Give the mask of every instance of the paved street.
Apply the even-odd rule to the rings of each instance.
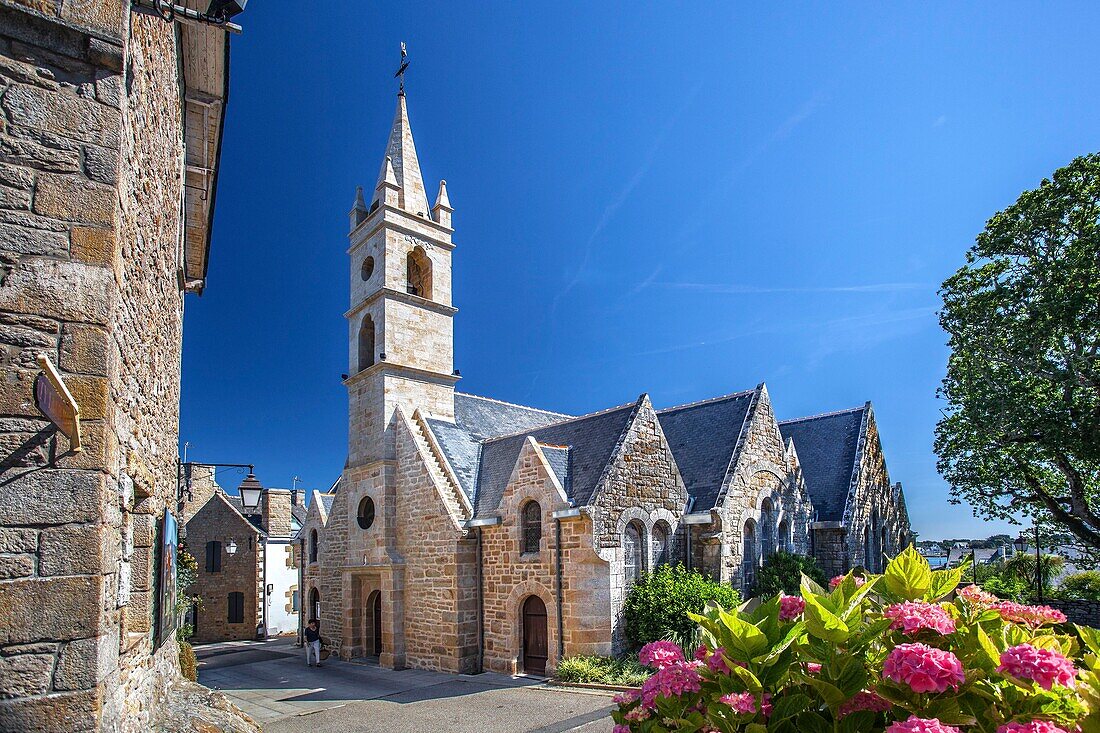
[[[293,645],[293,640],[282,639],[269,642],[230,642],[196,647],[200,682],[224,693],[272,733],[385,732],[426,730],[483,733],[526,731],[545,733],[576,731],[583,733],[606,733],[612,729],[610,695],[585,693],[548,687],[541,682],[487,673],[475,676],[455,675],[418,670],[390,671],[379,667],[328,660],[322,668],[306,668],[301,651]]]

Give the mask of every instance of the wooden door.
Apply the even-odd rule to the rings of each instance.
[[[523,605],[523,663],[524,671],[536,674],[545,674],[548,649],[547,620],[546,608],[542,600],[535,596],[530,596]]]
[[[373,645],[374,655],[377,656],[381,654],[383,650],[382,637],[382,606],[381,593],[377,591],[374,593],[373,614]]]

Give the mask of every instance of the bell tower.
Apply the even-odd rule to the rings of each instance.
[[[345,313],[349,328],[349,377],[344,381],[349,391],[349,469],[395,457],[392,417],[398,404],[410,416],[415,408],[445,419],[454,419],[454,403],[453,318],[457,310],[451,305],[452,213],[445,181],[440,183],[434,206],[429,205],[410,126],[403,84],[387,145],[369,206],[360,187],[350,214],[350,309]]]

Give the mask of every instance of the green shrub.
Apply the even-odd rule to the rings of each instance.
[[[639,646],[652,641],[672,638],[682,644],[680,640],[692,638],[697,626],[688,618],[687,613],[701,613],[708,602],[713,601],[727,608],[736,607],[740,602],[739,592],[728,585],[721,584],[679,564],[674,566],[663,565],[650,573],[645,573],[633,586],[627,596],[624,606],[625,634],[630,643]]]
[[[192,681],[197,681],[197,659],[194,651],[192,647],[189,643],[180,641],[179,644],[179,654],[181,671],[184,677]]]
[[[827,580],[824,573],[814,558],[782,551],[777,551],[768,556],[758,573],[752,592],[752,596],[772,596],[782,592],[788,595],[799,595],[801,578],[803,573],[821,586],[826,586]]]
[[[563,682],[589,684],[603,684],[623,686],[639,686],[652,674],[652,670],[647,669],[632,658],[624,659],[596,656],[574,656],[561,659],[556,672],[556,678]]]
[[[1062,579],[1057,592],[1059,597],[1069,599],[1080,599],[1100,601],[1100,571],[1094,570],[1088,570],[1068,575]]]

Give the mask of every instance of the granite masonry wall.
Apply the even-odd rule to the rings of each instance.
[[[1068,618],[1069,622],[1100,629],[1100,601],[1075,599],[1071,600],[1054,599],[1044,601],[1045,604],[1064,612]]]
[[[153,642],[155,531],[157,519],[175,502],[182,300],[179,284],[183,148],[177,38],[171,23],[130,14],[122,2],[4,2],[0,4],[0,349],[4,378],[0,388],[0,441],[4,447],[0,478],[0,698],[0,730],[74,731],[97,730],[144,731],[152,727],[158,701],[178,675],[178,651],[173,638],[157,650]],[[85,449],[77,454],[36,409],[32,393],[39,352],[56,364],[81,408]]]

